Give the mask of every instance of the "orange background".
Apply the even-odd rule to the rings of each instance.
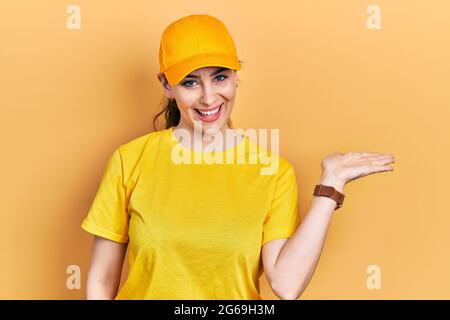
[[[281,152],[295,167],[299,186],[300,211],[303,218],[309,209],[313,189],[321,174],[320,162],[328,154],[337,151],[369,151],[395,154],[394,172],[373,174],[351,182],[345,187],[346,199],[344,205],[333,217],[324,250],[313,278],[301,299],[343,299],[450,298],[450,211],[446,200],[450,178],[449,82],[450,66],[450,3],[446,1],[270,1],[116,1],[1,1],[0,89],[2,156],[2,211],[0,217],[0,299],[83,299],[93,237],[79,227],[96,193],[108,157],[118,145],[152,131],[151,119],[160,108],[162,89],[157,79],[159,39],[164,27],[176,19],[192,13],[212,14],[225,23],[236,42],[239,58],[244,61],[237,98],[232,117],[235,128],[280,128]],[[372,4],[381,7],[381,31],[366,28],[367,7]],[[68,30],[66,9],[73,3],[81,8],[81,30]],[[69,290],[66,286],[68,265],[80,265],[82,289]],[[378,265],[381,270],[381,290],[369,290],[366,285],[368,265]],[[275,298],[263,275],[261,282],[263,299]]]

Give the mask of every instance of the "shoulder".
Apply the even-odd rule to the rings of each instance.
[[[294,170],[294,168],[291,162],[286,158],[284,156],[278,155],[280,167],[281,171],[285,171]]]
[[[249,153],[253,155],[253,158],[259,159],[260,166],[266,169],[266,174],[271,178],[277,179],[277,178],[288,175],[295,175],[294,165],[285,157],[280,154],[278,148],[273,148],[275,149],[264,147],[265,143],[261,144],[253,139],[255,138],[246,137],[249,144]]]
[[[133,138],[133,139],[119,145],[118,150],[122,157],[128,158],[132,158],[141,155],[144,150],[153,146],[161,142],[164,136],[164,135],[168,131],[164,130],[155,131]]]
[[[283,184],[292,182],[296,182],[296,173],[294,168],[292,164],[285,158],[281,156],[279,156],[279,168],[274,177],[277,184]]]
[[[136,169],[141,161],[144,155],[152,152],[152,150],[157,150],[160,143],[163,143],[165,135],[167,132],[167,130],[159,130],[142,135],[135,138],[119,145],[116,149],[115,153],[119,155],[122,167],[123,172],[126,179],[128,179]]]

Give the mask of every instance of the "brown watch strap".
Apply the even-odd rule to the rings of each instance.
[[[337,203],[335,210],[339,209],[342,205],[345,197],[345,195],[336,190],[334,187],[320,184],[316,185],[314,191],[313,195],[316,196],[323,196],[328,197],[336,201]]]

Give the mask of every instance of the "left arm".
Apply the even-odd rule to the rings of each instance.
[[[337,203],[329,197],[313,197],[312,204],[303,222],[295,232],[284,244],[279,250],[277,254],[268,251],[270,247],[268,242],[263,248],[263,261],[266,275],[274,292],[282,299],[297,299],[303,292],[310,281],[315,270],[322,251],[331,219]],[[374,153],[358,153],[350,152],[344,155],[333,154],[322,162],[323,173],[319,182],[321,184],[332,186],[342,194],[344,185],[351,180],[377,172],[392,171],[392,167],[385,164],[393,162],[393,156]]]
[[[322,251],[333,212],[336,206],[336,202],[330,198],[324,197],[313,197],[312,204],[303,222],[295,232],[285,243],[281,249],[273,269],[273,279],[270,280],[273,291],[281,298],[290,300],[298,298],[309,283],[315,270]],[[338,182],[333,182],[325,177],[322,177],[319,183],[326,185],[335,187],[339,192],[343,193],[343,185]]]

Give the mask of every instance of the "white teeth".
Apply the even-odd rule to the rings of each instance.
[[[217,110],[209,111],[205,112],[198,110],[202,115],[210,116],[215,114],[219,111],[220,107],[219,105],[219,108],[215,109]]]

